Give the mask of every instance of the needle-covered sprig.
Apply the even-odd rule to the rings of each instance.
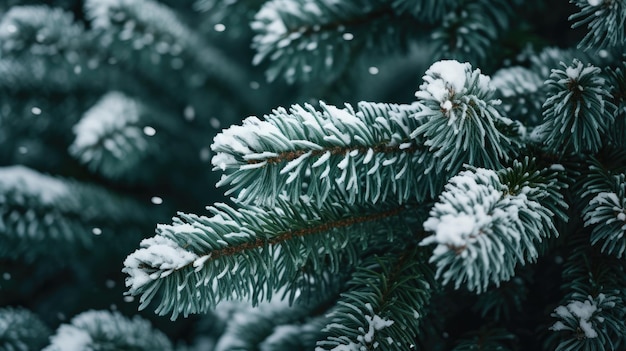
[[[614,291],[610,294],[600,293],[595,296],[584,296],[577,294],[566,304],[556,307],[550,316],[559,319],[549,328],[555,332],[550,340],[559,345],[554,350],[559,351],[593,350],[604,351],[616,350],[622,345],[624,325],[623,321],[624,313],[623,299],[619,295],[620,291]],[[558,336],[563,337],[559,343],[556,339]]]
[[[562,69],[553,69],[549,79],[546,83],[548,87],[548,97],[543,106],[543,123],[538,128],[537,134],[541,136],[547,149],[557,153],[568,153],[597,152],[603,144],[602,136],[608,132],[610,126],[614,119],[613,111],[616,107],[610,102],[611,97],[605,84],[605,80],[602,76],[600,68],[590,65],[586,65],[575,59],[571,65],[562,64]]]
[[[421,245],[437,244],[430,261],[435,263],[437,267],[436,277],[443,278],[444,285],[454,280],[455,288],[465,286],[470,290],[482,293],[491,284],[497,285],[511,278],[517,265],[535,261],[539,255],[538,244],[546,238],[559,236],[553,221],[554,215],[563,216],[563,211],[552,211],[551,207],[563,207],[562,196],[558,193],[548,189],[558,185],[550,171],[532,170],[528,161],[514,163],[513,167],[498,172],[481,168],[463,171],[450,179],[439,199],[430,212],[430,217],[424,224],[424,229],[433,234],[422,240]],[[543,184],[536,182],[543,177]]]
[[[277,287],[283,287],[291,299],[325,280],[325,275],[342,272],[358,262],[360,258],[370,247],[370,242],[380,243],[380,237],[386,237],[387,246],[412,236],[407,222],[403,218],[404,206],[385,204],[375,206],[347,206],[337,201],[329,201],[318,209],[305,198],[294,204],[281,200],[271,209],[239,204],[237,210],[223,203],[209,208],[214,215],[210,217],[182,214],[169,225],[159,225],[156,236],[142,241],[140,248],[126,258],[123,271],[129,275],[126,281],[130,295],[140,295],[141,308],[145,308],[159,293],[158,314],[172,313],[172,319],[181,314],[208,312],[220,301],[236,298],[249,300],[254,304],[271,298]],[[377,245],[376,249],[383,249],[384,245]]]
[[[285,193],[291,201],[296,201],[303,194],[309,195],[318,206],[333,194],[342,194],[349,204],[367,201],[375,203],[392,197],[401,202],[435,196],[439,190],[435,185],[423,186],[424,168],[421,158],[424,151],[420,141],[410,137],[410,133],[419,125],[419,120],[409,117],[418,110],[416,105],[380,104],[361,102],[356,110],[348,104],[344,109],[322,103],[320,112],[310,105],[293,105],[290,109],[278,108],[262,120],[256,117],[248,117],[241,126],[232,126],[216,136],[211,149],[217,153],[212,160],[214,167],[225,172],[218,186],[229,185],[230,189],[225,193],[239,192],[238,199],[244,202],[270,206],[279,195]],[[425,183],[437,184],[436,180]]]
[[[433,164],[436,172],[444,171],[454,173],[459,171],[464,163],[481,167],[498,168],[504,160],[508,159],[513,144],[511,132],[515,129],[514,122],[500,114],[496,108],[500,101],[493,99],[494,91],[488,76],[483,75],[479,69],[473,70],[470,64],[451,60],[443,60],[433,64],[426,72],[423,83],[415,94],[420,108],[414,117],[422,122],[411,134],[412,138],[421,139],[435,157],[429,164]]]
[[[596,244],[601,243],[603,252],[615,255],[619,258],[623,257],[626,251],[626,175],[614,176],[614,182],[612,188],[599,193],[592,199],[584,210],[584,214],[585,226],[592,226],[591,239],[591,244]]]

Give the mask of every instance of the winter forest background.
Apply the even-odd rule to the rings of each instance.
[[[0,350],[336,350],[626,350],[626,236],[626,0],[54,0],[3,0],[0,9]]]

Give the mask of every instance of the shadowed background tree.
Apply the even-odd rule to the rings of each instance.
[[[187,0],[97,0],[29,1],[7,0],[0,7],[0,350],[456,350],[619,350],[626,347],[626,277],[624,255],[626,248],[626,0],[521,1],[487,0]]]

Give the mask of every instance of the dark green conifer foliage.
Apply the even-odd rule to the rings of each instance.
[[[626,341],[626,0],[513,1],[497,0],[10,0],[0,3],[0,350],[171,350],[184,351],[275,350],[358,351],[365,350],[544,350],[549,351],[624,350]]]

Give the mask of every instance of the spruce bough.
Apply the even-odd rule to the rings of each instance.
[[[609,139],[603,145],[594,133],[605,131],[615,122],[613,103],[602,78],[585,78],[600,73],[600,69],[577,61],[552,72],[543,123],[530,133],[521,124],[503,116],[491,79],[467,63],[442,59],[428,68],[412,105],[394,105],[360,102],[357,108],[347,105],[342,108],[320,102],[318,110],[311,105],[277,109],[262,119],[251,117],[217,135],[212,146],[214,168],[224,172],[219,185],[230,187],[233,206],[219,205],[212,217],[180,214],[172,226],[160,226],[158,233],[125,261],[129,293],[141,296],[142,308],[158,298],[158,313],[173,315],[208,312],[221,301],[235,297],[249,300],[256,305],[279,292],[295,305],[326,306],[325,326],[317,331],[316,350],[409,349],[419,340],[422,327],[440,316],[431,298],[446,291],[447,285],[479,294],[501,286],[558,244],[559,228],[567,228],[576,212],[580,190],[570,185],[585,181],[586,172],[579,159],[593,156],[593,151],[614,147]],[[622,342],[624,303],[619,287],[589,295],[572,294],[567,305],[556,307],[552,316],[558,319],[550,329],[567,341],[555,340],[560,350],[582,345],[613,345]],[[599,191],[583,210],[586,226],[593,227],[592,251],[601,243],[604,252],[620,244],[617,256],[623,253],[624,232],[623,175],[614,182],[615,192]],[[309,290],[334,289],[334,300],[311,294]],[[333,275],[349,276],[347,283],[327,281]],[[567,337],[567,332],[579,333],[574,343]],[[563,165],[576,163],[577,167],[566,169]]]

